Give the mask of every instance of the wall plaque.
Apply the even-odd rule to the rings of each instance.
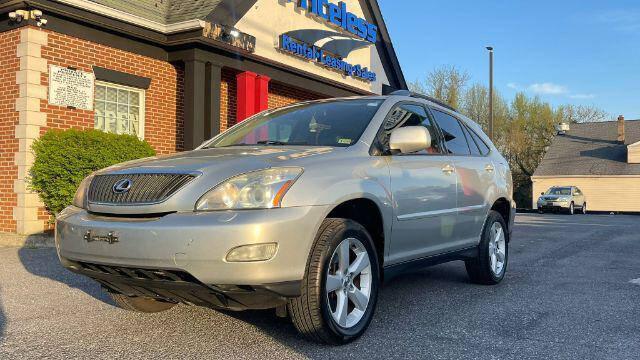
[[[49,103],[53,105],[63,106],[86,110],[93,110],[95,75],[91,72],[85,72],[69,68],[52,65],[49,66]]]

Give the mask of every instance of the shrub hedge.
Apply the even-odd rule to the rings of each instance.
[[[108,133],[98,130],[82,130],[70,129],[68,130],[49,130],[33,143],[32,147],[35,157],[35,161],[30,171],[30,187],[37,192],[49,211],[56,215],[67,206],[71,204],[75,193],[81,181],[92,172],[119,163],[155,155],[153,148],[146,142],[132,135],[121,135]]]

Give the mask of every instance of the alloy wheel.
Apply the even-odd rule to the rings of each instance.
[[[490,263],[491,269],[494,275],[499,277],[504,270],[506,261],[506,240],[504,232],[502,225],[498,222],[494,222],[490,229],[489,252]]]
[[[342,241],[333,252],[327,271],[325,287],[329,311],[336,324],[343,328],[350,328],[358,324],[366,312],[371,296],[372,277],[371,264],[368,252],[362,242],[355,238],[347,238]]]

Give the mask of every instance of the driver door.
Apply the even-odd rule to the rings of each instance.
[[[414,103],[399,103],[390,113],[385,123],[387,138],[393,129],[406,126],[424,126],[428,128],[432,139],[432,146],[422,151],[410,154],[395,154],[387,157],[390,174],[391,189],[394,202],[394,214],[388,263],[393,264],[420,258],[446,251],[447,246],[453,233],[453,227],[456,222],[456,202],[457,180],[456,171],[452,159],[444,153],[439,133],[422,105]]]

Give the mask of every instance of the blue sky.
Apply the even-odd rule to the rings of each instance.
[[[460,0],[440,1],[396,0],[378,0],[407,81],[411,81],[424,76],[435,67],[442,65],[453,65],[471,74],[471,82],[488,83],[488,56],[484,46],[491,45],[495,47],[495,87],[503,95],[510,101],[518,90],[532,95],[537,95],[555,105],[564,103],[593,104],[605,110],[613,116],[624,114],[627,119],[640,119],[640,0],[595,1],[591,0],[521,1],[486,1]]]

